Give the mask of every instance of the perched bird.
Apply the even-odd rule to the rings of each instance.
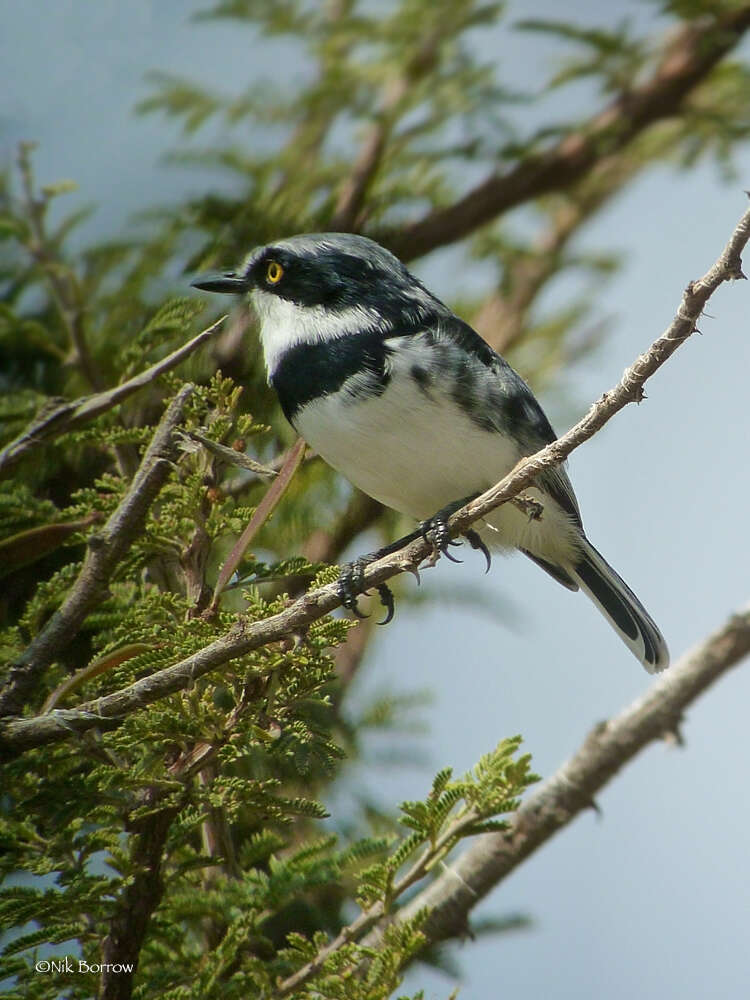
[[[525,381],[466,323],[457,317],[390,253],[372,240],[356,235],[333,233],[300,235],[252,250],[238,271],[198,277],[192,285],[206,291],[249,294],[260,320],[260,334],[268,376],[288,420],[313,449],[361,490],[391,508],[421,521],[493,486],[522,459],[555,439],[555,432]],[[534,519],[512,502],[500,506],[477,525],[479,547],[517,548],[569,590],[583,590],[649,673],[668,666],[669,652],[661,633],[634,593],[587,539],[573,488],[563,467],[547,470],[525,494],[541,504],[541,517]]]

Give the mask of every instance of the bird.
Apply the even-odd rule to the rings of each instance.
[[[253,249],[236,270],[198,276],[191,284],[202,291],[248,296],[257,315],[267,377],[290,424],[324,460],[362,491],[391,509],[434,527],[466,498],[478,495],[498,482],[521,460],[557,438],[553,428],[527,383],[468,323],[458,317],[389,251],[368,237],[344,232],[294,235]],[[650,674],[667,668],[670,656],[663,635],[638,598],[586,537],[576,495],[563,465],[543,471],[523,496],[538,509],[534,518],[520,504],[504,503],[475,525],[470,538],[475,547],[495,551],[520,550],[566,589],[583,591]]]

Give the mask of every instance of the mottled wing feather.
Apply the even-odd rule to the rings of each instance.
[[[557,438],[544,412],[528,386],[513,368],[499,355],[467,324],[453,315],[441,317],[436,332],[436,338],[456,345],[471,360],[465,371],[459,372],[457,384],[462,393],[454,394],[457,401],[473,419],[489,429],[504,431],[510,424],[521,443],[522,454],[532,454]],[[575,522],[581,526],[580,510],[571,484],[563,466],[547,470],[540,477],[540,484]]]

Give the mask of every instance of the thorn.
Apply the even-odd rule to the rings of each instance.
[[[664,731],[662,735],[663,740],[669,745],[676,746],[683,749],[685,745],[685,740],[681,730],[679,722],[675,722],[674,725]]]
[[[527,495],[522,494],[508,501],[518,509],[527,514],[529,521],[541,521],[544,513],[544,505],[539,501]]]

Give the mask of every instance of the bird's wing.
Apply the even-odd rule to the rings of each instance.
[[[520,456],[532,454],[557,438],[547,417],[527,384],[515,370],[499,355],[465,322],[450,314],[442,317],[433,329],[424,333],[438,347],[453,348],[452,357],[446,367],[455,377],[453,397],[472,419],[487,430],[506,433],[511,426],[520,443]],[[545,471],[539,478],[540,484],[578,525],[582,525],[578,502],[563,465]]]

